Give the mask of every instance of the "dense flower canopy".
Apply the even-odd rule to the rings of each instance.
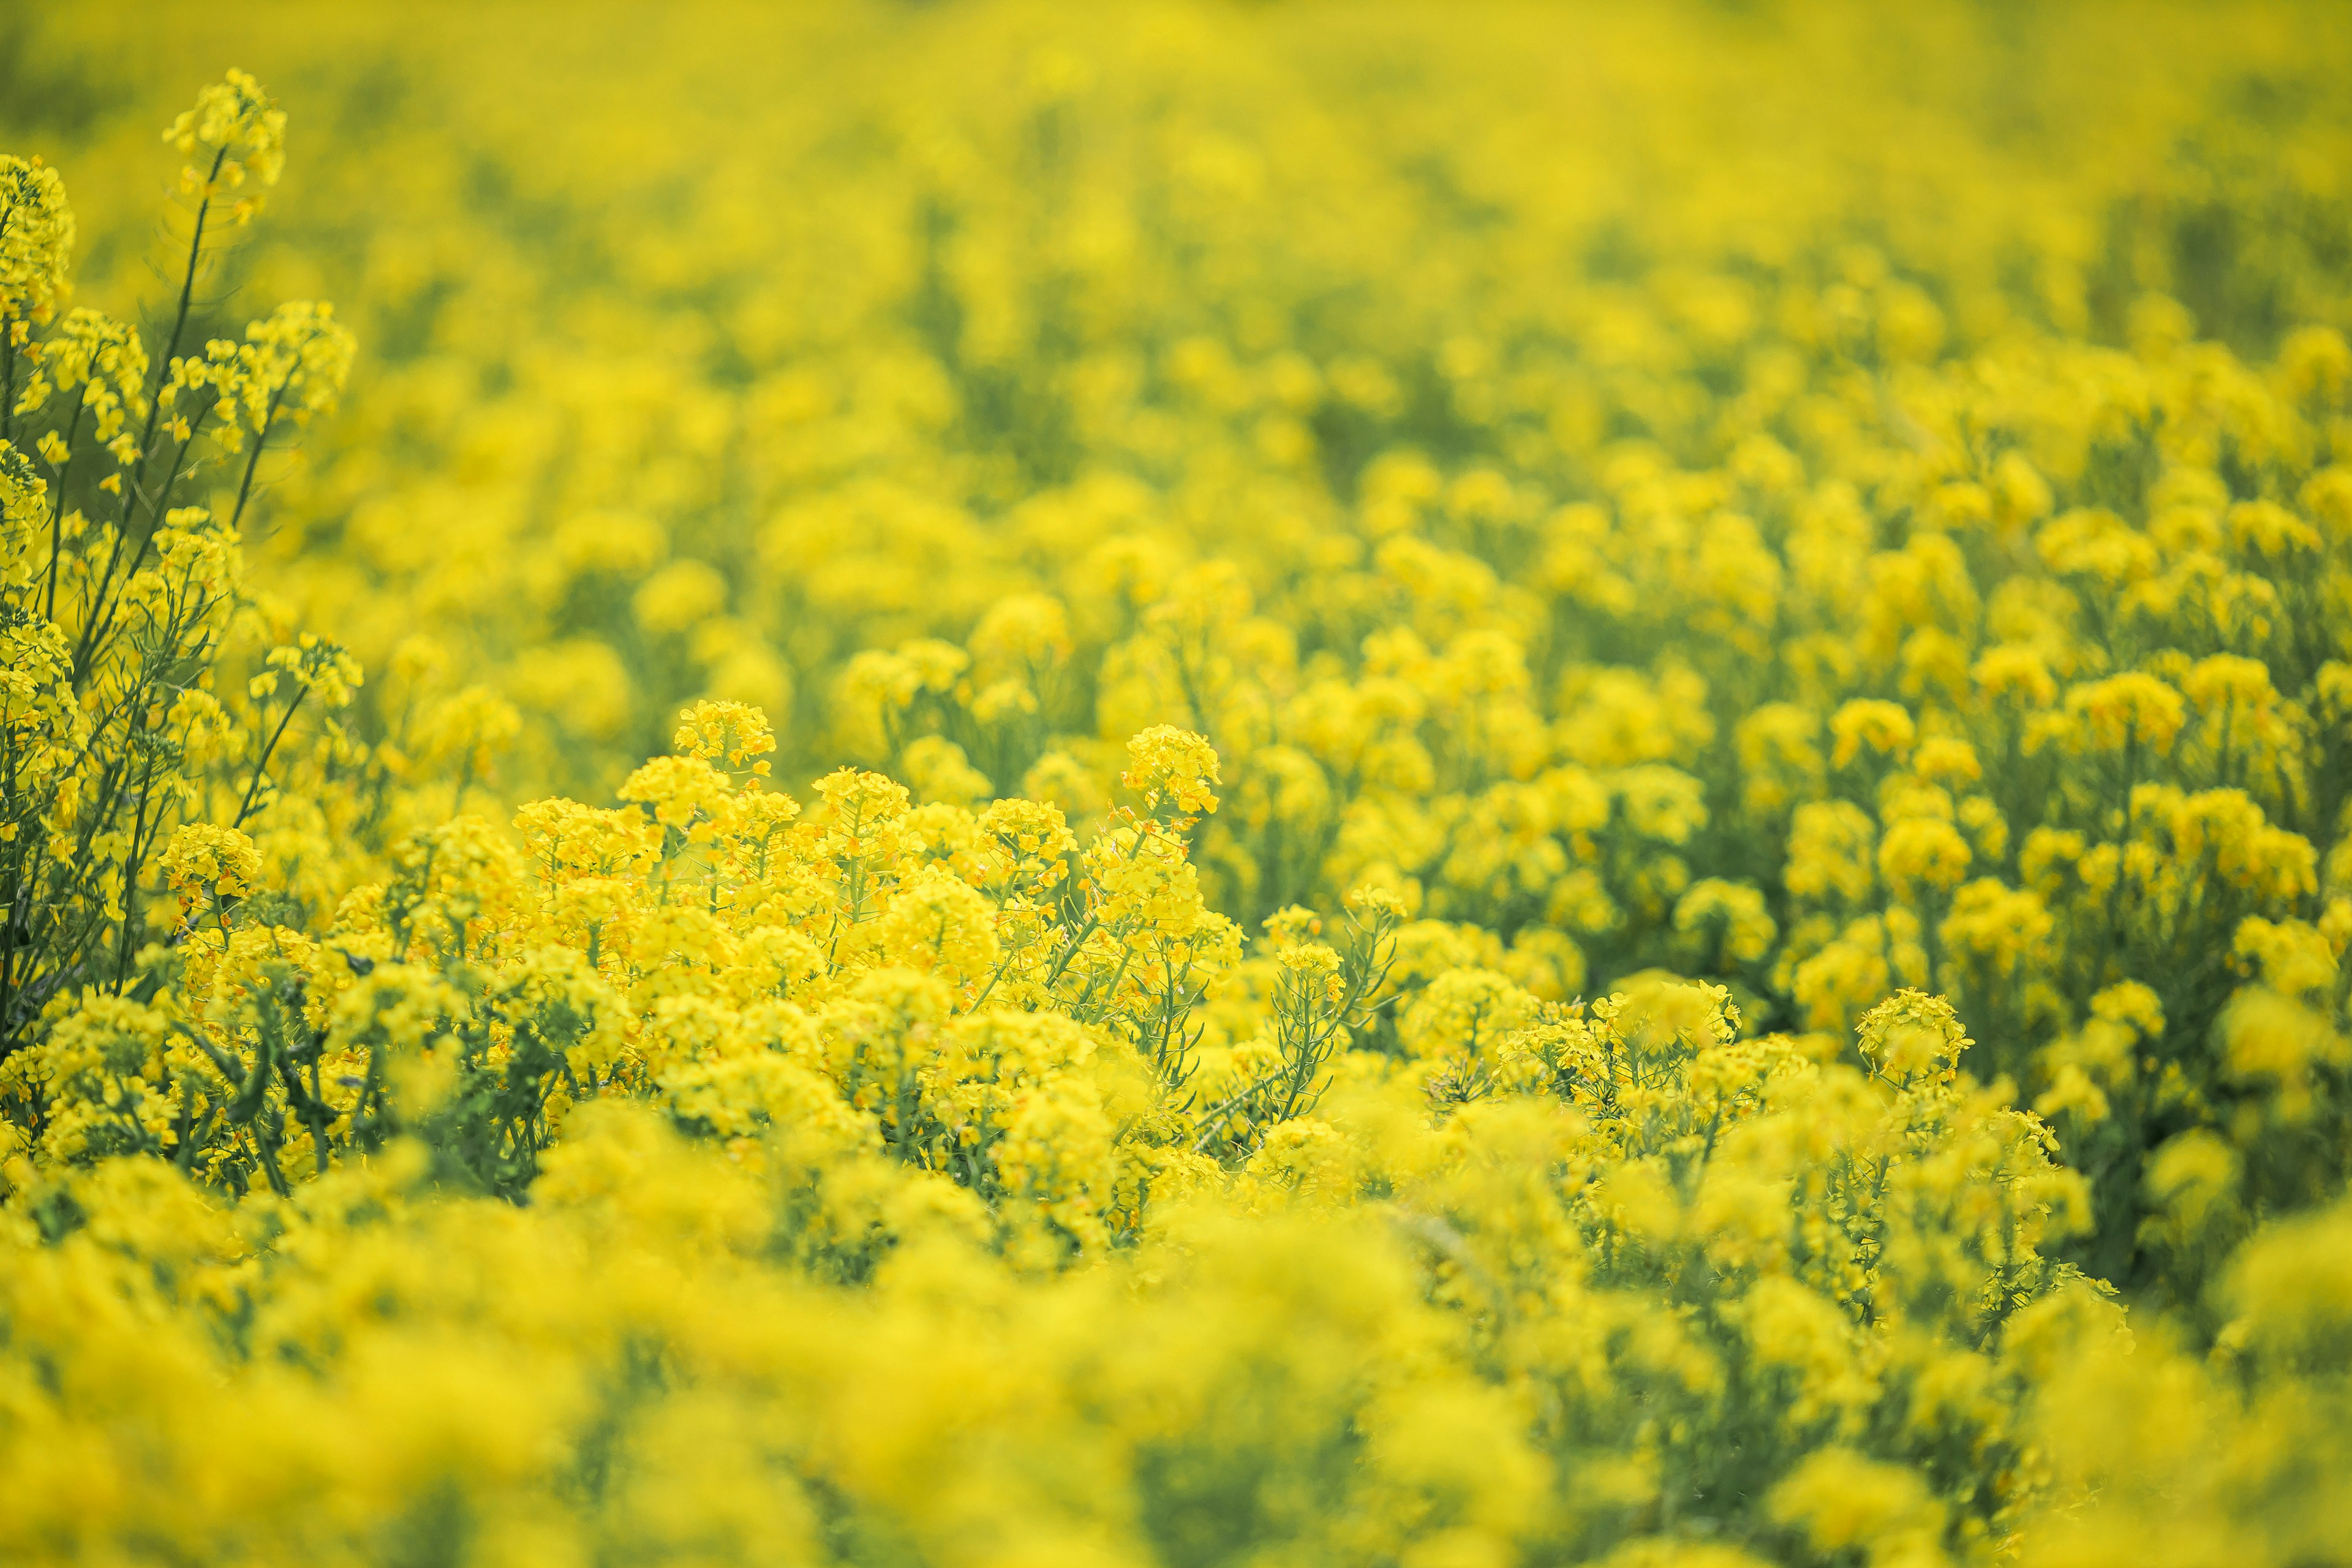
[[[331,9],[253,1],[221,15],[61,6],[24,20],[0,102],[0,1562],[1855,1565],[2331,1562],[2352,1431],[2352,31],[2319,5],[1239,5]]]

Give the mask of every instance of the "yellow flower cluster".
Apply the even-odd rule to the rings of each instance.
[[[243,187],[248,170],[262,185],[276,185],[283,171],[285,115],[249,72],[231,68],[225,80],[201,89],[195,105],[177,117],[164,132],[163,141],[194,160],[181,171],[182,190],[200,196],[207,205],[218,195]],[[236,222],[245,223],[260,208],[260,196],[237,197],[232,208]]]
[[[1668,1568],[2325,1560],[2352,1448],[2352,40],[2318,5],[1530,6],[737,7],[385,14],[51,6],[12,37],[0,145],[43,151],[0,165],[0,1562],[1510,1564]],[[143,108],[225,49],[283,89],[315,153],[284,182],[287,113],[235,69],[163,132]],[[149,191],[185,161],[160,263],[118,193]],[[226,300],[297,297],[249,323]]]

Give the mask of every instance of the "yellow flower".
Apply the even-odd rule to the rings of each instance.
[[[157,863],[168,888],[180,896],[183,925],[200,901],[220,904],[223,900],[249,897],[259,889],[263,873],[260,857],[251,839],[240,830],[199,823],[176,827]]]
[[[2145,744],[2160,755],[2168,752],[2186,721],[2186,709],[2179,690],[2154,676],[2134,671],[2072,688],[2066,694],[2066,710],[2084,722],[2084,738],[2095,749],[2118,751],[2127,744]]]
[[[777,748],[766,715],[757,708],[739,702],[705,700],[694,703],[681,712],[670,744],[683,755],[698,758],[715,766],[743,770],[755,776],[766,776],[772,765],[764,759]]]
[[[1220,802],[1211,788],[1220,781],[1217,754],[1202,736],[1164,724],[1139,732],[1128,743],[1129,768],[1121,775],[1121,784],[1144,798],[1147,808],[1154,814],[1190,817],[1215,811]]]
[[[183,190],[205,199],[241,188],[248,170],[262,185],[276,185],[283,170],[286,117],[250,73],[232,68],[223,81],[200,89],[194,107],[182,113],[163,133],[163,141],[192,159],[180,176]],[[259,196],[240,196],[232,210],[239,222],[247,221],[260,207]]]
[[[59,173],[38,160],[0,154],[0,213],[6,216],[5,226],[0,226],[0,333],[6,333],[13,347],[16,322],[46,322],[69,290],[68,268],[76,228]],[[37,407],[37,400],[27,394],[26,400]]]

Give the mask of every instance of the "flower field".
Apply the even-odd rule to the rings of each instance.
[[[2352,19],[2324,5],[1181,3],[327,6],[252,0],[219,14],[121,4],[0,9],[0,1563],[1298,1568],[2315,1566],[2352,1556]]]

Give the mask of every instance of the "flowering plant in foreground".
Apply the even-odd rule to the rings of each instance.
[[[2325,1561],[2352,1438],[2347,1224],[2352,543],[2340,203],[2315,173],[2352,142],[2326,96],[2328,45],[2282,58],[2260,28],[2153,8],[2125,39],[2089,10],[2017,24],[2078,94],[2016,85],[2055,144],[2110,123],[2179,159],[2151,172],[2043,168],[1938,98],[1879,168],[1846,152],[1895,110],[1874,48],[1933,38],[1954,82],[2016,72],[1958,8],[1883,23],[1824,8],[1746,35],[1738,94],[1688,66],[1726,19],[1590,17],[1614,131],[1517,62],[1557,58],[1565,21],[1367,9],[1341,48],[1309,20],[1174,11],[1055,28],[979,5],[909,22],[740,17],[710,35],[834,64],[796,93],[666,37],[613,68],[550,55],[546,82],[672,108],[670,131],[614,141],[531,104],[491,15],[364,41],[350,119],[302,197],[252,226],[284,170],[286,115],[236,71],[164,132],[183,168],[161,331],[72,306],[74,216],[47,163],[0,158],[0,585],[9,651],[0,787],[0,1562],[1858,1563]],[[393,191],[417,229],[369,244],[360,314],[381,368],[335,423],[354,340],[323,304],[220,323],[218,293],[302,270],[269,230],[343,256]],[[1759,173],[1698,105],[1821,125],[1813,184]],[[462,151],[404,92],[534,131]]]

